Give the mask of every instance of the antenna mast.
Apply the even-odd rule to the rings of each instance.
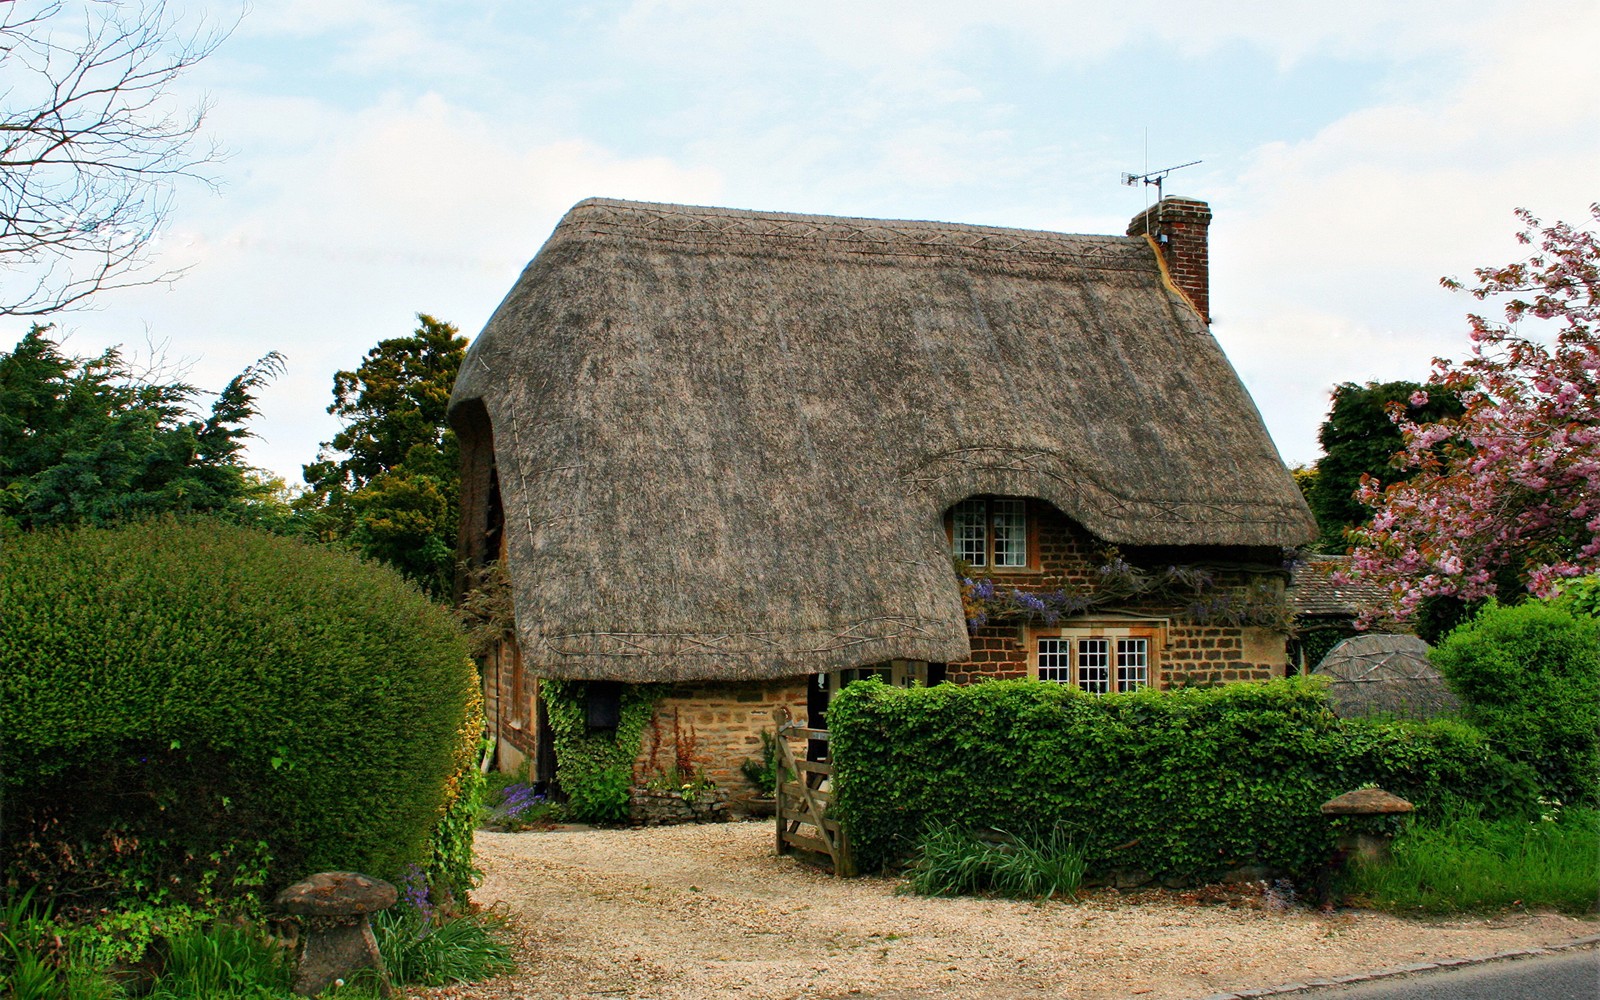
[[[1125,172],[1121,174],[1121,182],[1127,186],[1135,186],[1142,182],[1146,185],[1154,185],[1157,189],[1157,202],[1161,200],[1163,196],[1162,188],[1165,177],[1173,171],[1198,164],[1204,161],[1197,160],[1137,175]]]

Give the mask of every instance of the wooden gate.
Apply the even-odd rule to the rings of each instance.
[[[833,800],[832,781],[833,770],[828,731],[798,726],[791,721],[787,710],[780,710],[778,716],[777,743],[779,766],[776,801],[776,850],[779,855],[797,854],[804,859],[827,864],[839,877],[856,875],[847,834],[838,820],[828,815]],[[803,758],[795,754],[791,740],[806,740],[808,749]]]

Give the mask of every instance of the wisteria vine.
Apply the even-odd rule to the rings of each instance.
[[[970,631],[994,622],[1024,620],[1053,625],[1064,619],[1135,602],[1177,606],[1179,617],[1197,624],[1264,627],[1287,630],[1292,616],[1281,592],[1261,582],[1245,586],[1219,583],[1214,573],[1201,567],[1170,565],[1153,571],[1137,567],[1112,549],[1095,569],[1095,578],[1090,585],[1071,589],[1062,588],[1041,592],[997,585],[991,578],[974,578],[963,564],[957,566],[964,612]]]

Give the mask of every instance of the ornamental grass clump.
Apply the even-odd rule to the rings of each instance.
[[[938,824],[930,827],[917,842],[916,857],[908,873],[908,886],[913,893],[932,896],[994,895],[1012,898],[1044,899],[1063,896],[1073,899],[1086,871],[1083,852],[1074,844],[1070,835],[1059,825],[1046,829],[1029,828],[1019,836],[1000,831],[978,832],[954,825]]]

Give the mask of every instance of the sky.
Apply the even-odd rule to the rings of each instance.
[[[1121,6],[1077,0],[642,0],[592,3],[569,0],[254,0],[219,49],[179,80],[175,100],[210,105],[204,134],[226,152],[210,169],[215,185],[180,184],[152,268],[186,268],[175,283],[103,293],[89,309],[49,317],[77,355],[121,344],[131,356],[187,366],[189,381],[214,390],[269,350],[285,355],[287,370],[262,392],[248,460],[293,482],[339,425],[328,413],[334,371],[353,368],[380,339],[406,335],[425,312],[475,336],[567,208],[590,195],[753,209],[1119,234],[1154,194],[1120,176],[1200,160],[1169,175],[1165,191],[1210,202],[1213,331],[1252,394],[1283,457],[1291,466],[1317,459],[1316,433],[1336,382],[1425,378],[1432,358],[1464,356],[1470,297],[1441,289],[1437,279],[1519,259],[1514,208],[1580,223],[1600,193],[1600,65],[1589,50],[1600,35],[1600,5],[1591,0],[1266,2],[1211,0]],[[215,2],[182,10],[189,23],[239,17],[239,9]],[[20,340],[25,322],[0,321],[0,351]]]

